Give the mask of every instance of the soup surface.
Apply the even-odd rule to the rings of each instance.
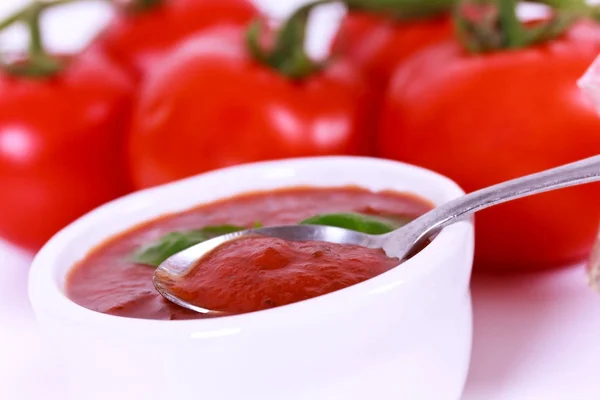
[[[289,241],[271,237],[259,236],[238,239],[225,243],[206,255],[192,270],[183,277],[175,280],[163,279],[177,297],[200,307],[230,313],[245,313],[289,304],[335,291],[358,283],[385,272],[399,264],[399,259],[387,257],[382,249],[371,249],[360,246],[311,241]]]
[[[170,233],[226,225],[251,227],[258,223],[264,226],[294,224],[314,216],[331,213],[350,212],[403,219],[411,219],[433,208],[428,202],[413,196],[389,191],[376,193],[356,187],[328,188],[308,188],[304,187],[245,194],[152,220],[114,237],[94,249],[70,271],[66,287],[67,295],[78,304],[95,311],[114,315],[139,318],[171,320],[205,318],[201,314],[179,307],[164,299],[153,287],[152,276],[156,266],[145,264],[132,256],[149,243],[155,242]],[[270,238],[258,237],[229,242],[226,251],[212,252],[178,284],[180,294],[208,308],[239,313],[284,305],[334,291],[371,278],[396,266],[399,260],[386,257],[382,250],[368,249],[358,246],[338,245],[321,242],[291,242]]]

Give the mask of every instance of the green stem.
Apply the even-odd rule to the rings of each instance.
[[[284,23],[277,33],[274,44],[273,49],[264,49],[260,43],[260,38],[262,22],[259,20],[251,24],[247,32],[247,44],[249,52],[255,60],[277,70],[285,76],[291,79],[301,79],[319,70],[324,65],[310,59],[305,50],[306,27],[310,13],[315,7],[331,3],[339,3],[341,0],[316,0],[305,5],[297,9]]]
[[[25,15],[25,21],[29,29],[29,56],[33,59],[40,58],[46,56],[45,47],[43,41],[40,24],[40,15],[44,8],[43,3],[32,3],[31,7]]]
[[[41,3],[45,9],[46,8],[47,8],[55,6],[68,4],[71,3],[80,2],[83,0],[56,0],[49,2],[45,2]]]
[[[349,9],[379,14],[398,19],[411,19],[426,18],[452,10],[458,0],[342,0]]]
[[[163,4],[166,0],[130,0],[128,4],[124,7],[127,12],[136,13],[143,12]]]
[[[256,20],[251,22],[247,30],[246,35],[247,46],[252,58],[261,63],[265,64],[269,64],[269,56],[260,44],[260,38],[262,30],[262,21]]]
[[[529,25],[522,22],[518,17],[516,10],[520,0],[462,0],[456,10],[455,19],[458,33],[461,41],[470,52],[483,52],[504,49],[516,49],[535,45],[558,37],[575,22],[581,18],[591,17],[593,9],[585,4],[583,0],[533,0],[539,3],[552,5],[553,14],[551,18]]]
[[[8,17],[1,21],[0,22],[0,31],[1,31],[9,27],[18,22],[23,20],[24,16],[26,13],[26,9],[21,9],[23,10],[19,10]]]
[[[590,11],[589,15],[591,19],[597,22],[600,22],[600,6],[596,5],[592,5],[594,6],[590,6]]]
[[[41,2],[34,0],[32,2],[4,19],[0,21],[0,32],[11,26],[19,22],[23,22],[27,17],[27,15],[32,7],[37,7],[42,10],[56,6],[65,5],[71,3],[81,2],[86,0],[58,0]],[[111,0],[103,0],[106,1],[113,1]]]
[[[60,60],[48,54],[45,49],[40,21],[41,15],[48,8],[84,1],[85,0],[67,0],[41,1],[35,0],[0,22],[0,32],[18,23],[22,23],[27,26],[29,34],[29,45],[27,58],[21,61],[9,64],[2,65],[3,69],[15,75],[33,77],[46,77],[55,74],[61,70],[63,65]]]
[[[503,42],[504,48],[518,48],[523,46],[525,39],[524,30],[520,20],[519,19],[516,11],[517,5],[517,0],[498,0],[498,5],[500,28],[504,34]]]
[[[585,9],[590,7],[585,0],[532,0],[533,2],[546,5],[554,9]]]

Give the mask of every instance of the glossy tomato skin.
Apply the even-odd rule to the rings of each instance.
[[[245,25],[259,15],[257,10],[248,0],[166,0],[161,4],[150,9],[135,13],[122,12],[117,14],[114,19],[95,41],[93,45],[99,48],[136,77],[141,77],[158,59],[162,58],[165,51],[189,35],[200,30],[220,24],[236,24]]]
[[[360,68],[379,86],[384,88],[397,65],[419,51],[431,45],[453,37],[453,26],[451,18],[446,15],[436,16],[428,19],[410,20],[403,21],[393,20],[388,17],[372,13],[353,11],[345,17],[338,33],[333,42],[332,49],[334,53],[340,54],[356,66]]]
[[[431,48],[398,68],[393,78],[385,103],[378,147],[382,156],[420,165],[442,173],[455,180],[468,192],[490,185],[600,153],[600,119],[590,103],[577,88],[576,83],[600,51],[600,29],[596,26],[583,23],[571,28],[564,37],[538,47],[480,55],[467,55],[457,42],[447,42]],[[600,184],[591,184],[540,195],[508,203],[478,213],[476,217],[476,266],[479,270],[506,271],[521,271],[551,267],[582,259],[590,251],[600,220]]]
[[[0,199],[0,237],[30,250],[36,250],[57,231],[87,211],[128,191],[130,186],[125,167],[123,138],[134,85],[123,71],[96,52],[86,52],[70,60],[66,69],[56,76],[48,78],[17,78],[0,72],[0,188],[2,192]]]
[[[148,75],[135,110],[130,135],[130,159],[134,182],[138,188],[153,186],[210,170],[242,163],[283,158],[337,154],[364,154],[368,152],[368,138],[371,113],[370,92],[362,77],[344,62],[334,63],[323,70],[300,81],[289,80],[278,72],[251,59],[246,52],[242,29],[227,28],[199,34],[176,49]]]

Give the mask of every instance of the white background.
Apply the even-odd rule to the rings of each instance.
[[[463,400],[600,400],[600,295],[592,292],[586,285],[583,266],[574,266],[560,271],[533,275],[498,277],[475,276],[472,286],[475,312],[475,334],[472,366]],[[31,258],[0,241],[0,399],[15,400],[36,399],[61,400],[65,398],[65,377],[62,371],[53,367],[53,360],[46,357],[40,342],[40,335],[27,299],[26,289],[27,271]],[[71,50],[81,46],[111,16],[102,4],[88,3],[69,7],[59,13],[54,13],[45,21],[51,48],[58,50]],[[330,7],[318,17],[309,41],[309,47],[314,55],[323,54],[327,40],[335,29],[341,12],[335,7]],[[258,2],[274,16],[283,16],[300,1],[264,0]],[[16,30],[0,37],[0,50],[16,48],[22,43],[22,33]],[[0,0],[0,17],[21,4],[24,0]]]

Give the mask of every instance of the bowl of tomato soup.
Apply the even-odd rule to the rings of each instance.
[[[260,237],[228,242],[229,247],[206,258],[177,284],[181,296],[210,308],[227,311],[226,316],[210,317],[182,308],[163,299],[151,284],[156,265],[175,252],[217,235],[249,227],[313,223],[343,226],[376,234],[394,229],[437,205],[464,194],[454,182],[431,171],[398,162],[358,157],[324,157],[256,163],[223,169],[129,195],[94,210],[55,235],[36,256],[30,272],[29,290],[31,302],[59,367],[64,369],[73,399],[133,398],[162,399],[167,396],[186,400],[201,397],[224,399],[412,399],[459,400],[466,376],[471,346],[471,311],[469,285],[473,252],[473,221],[464,221],[444,229],[415,256],[401,263],[377,249],[317,242],[294,242]]]

